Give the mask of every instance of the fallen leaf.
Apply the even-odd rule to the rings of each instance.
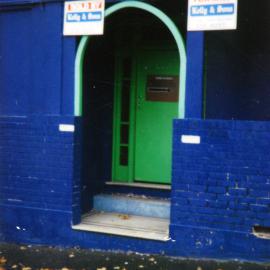
[[[130,216],[126,214],[118,214],[118,217],[122,219],[122,220],[126,220],[130,218]]]
[[[0,257],[0,264],[5,264],[7,261],[5,257]]]
[[[75,257],[74,253],[70,253],[72,254],[69,254],[69,258],[71,258]]]

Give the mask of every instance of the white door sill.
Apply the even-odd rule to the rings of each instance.
[[[167,190],[171,190],[171,185],[154,184],[142,183],[132,183],[116,182],[109,181],[104,183],[107,185],[116,186],[125,186],[132,187],[147,188],[156,189]]]
[[[72,226],[73,229],[85,231],[102,233],[122,236],[153,240],[164,241],[169,241],[169,220],[167,219],[139,216],[116,213],[104,212],[96,212],[94,211],[89,214],[83,216],[81,223],[77,225]]]

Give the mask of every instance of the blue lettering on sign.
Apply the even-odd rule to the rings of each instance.
[[[102,19],[102,12],[98,11],[96,12],[70,12],[66,14],[66,22],[86,22],[97,21],[101,21]]]
[[[213,5],[201,5],[191,6],[191,8],[190,12],[191,16],[218,16],[223,15],[221,16],[228,15],[233,15],[235,11],[235,5],[233,4],[217,4]]]

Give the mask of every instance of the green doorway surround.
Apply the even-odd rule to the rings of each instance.
[[[152,14],[162,21],[163,23],[169,30],[173,36],[177,45],[178,50],[180,57],[180,65],[179,78],[180,78],[179,89],[178,117],[181,119],[185,119],[185,98],[186,76],[186,53],[185,48],[184,41],[178,29],[174,23],[167,15],[157,8],[151,5],[138,1],[125,1],[114,5],[105,10],[105,18],[116,12],[123,9],[128,8],[135,8],[140,9]],[[84,36],[81,40],[78,47],[76,55],[75,64],[75,72],[74,105],[74,116],[82,116],[83,85],[83,64],[85,52],[87,46],[91,36]]]

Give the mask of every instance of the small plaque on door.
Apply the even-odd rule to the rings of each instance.
[[[146,96],[146,100],[149,101],[157,101],[172,102],[176,102],[178,101],[179,93],[179,77],[177,76],[152,75],[151,75],[150,74],[147,78]]]

